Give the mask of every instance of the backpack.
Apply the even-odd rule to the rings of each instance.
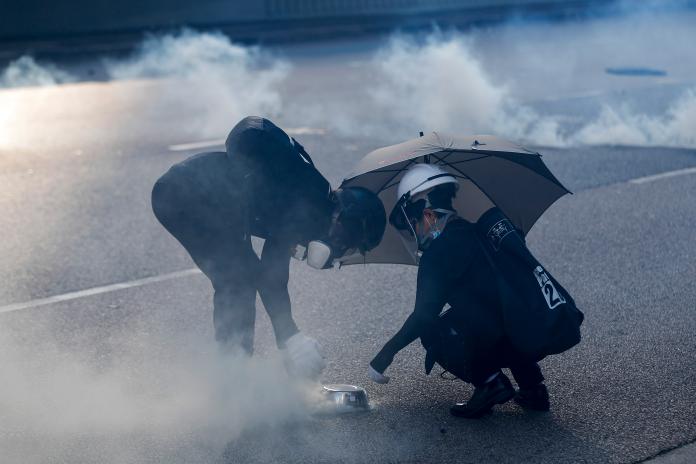
[[[571,295],[532,254],[527,247],[521,233],[516,230],[510,220],[497,208],[491,208],[477,221],[476,226],[479,242],[487,259],[495,272],[505,334],[514,353],[523,360],[538,361],[546,356],[563,352],[578,344],[581,338],[580,328],[585,316],[577,307]]]

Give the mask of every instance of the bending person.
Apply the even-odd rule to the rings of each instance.
[[[184,247],[197,265],[210,280],[214,290],[213,320],[216,340],[228,351],[240,350],[251,355],[253,351],[257,291],[272,322],[278,348],[286,351],[291,371],[316,379],[324,366],[318,342],[300,332],[293,318],[287,286],[289,278],[289,259],[293,256],[317,268],[331,267],[333,260],[351,253],[364,253],[380,243],[386,224],[386,216],[383,205],[376,195],[364,189],[354,188],[332,191],[329,183],[316,168],[303,147],[270,121],[259,117],[246,117],[233,128],[226,141],[226,151],[197,154],[171,167],[155,184],[152,193],[152,206],[157,219]],[[260,259],[252,249],[251,236],[265,239]]]

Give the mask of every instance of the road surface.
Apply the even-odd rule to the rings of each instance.
[[[451,462],[636,463],[696,440],[696,211],[696,149],[617,146],[537,147],[553,172],[574,194],[562,198],[540,219],[527,238],[534,253],[570,291],[586,315],[582,343],[571,351],[542,361],[553,407],[549,414],[527,414],[512,403],[497,407],[492,415],[476,422],[449,417],[449,404],[467,399],[473,389],[465,383],[423,375],[423,349],[416,343],[401,353],[388,371],[393,380],[386,386],[371,384],[366,376],[366,364],[409,314],[415,293],[415,268],[389,265],[354,266],[335,271],[315,271],[300,263],[292,264],[290,288],[297,325],[321,342],[328,360],[324,381],[365,386],[374,408],[369,413],[336,417],[305,414],[296,393],[287,390],[278,368],[270,325],[262,308],[258,308],[256,350],[263,367],[234,370],[234,363],[200,367],[201,360],[212,359],[211,290],[178,243],[163,230],[150,211],[149,196],[153,183],[170,165],[197,151],[215,148],[217,137],[201,138],[189,130],[195,114],[136,106],[139,99],[168,83],[137,80],[0,91],[20,105],[33,105],[35,118],[14,127],[0,148],[0,257],[0,363],[3,369],[2,406],[10,420],[0,420],[0,447],[4,462]],[[309,128],[286,114],[281,124],[292,129],[334,186],[367,151],[395,141],[388,136],[345,135],[316,124]],[[342,57],[329,47],[323,55],[310,46],[299,46],[287,55],[297,64],[284,92],[307,88],[307,82],[340,78]],[[207,382],[220,382],[231,389],[207,389]]]

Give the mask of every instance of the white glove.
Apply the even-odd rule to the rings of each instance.
[[[294,374],[311,379],[316,380],[319,376],[326,366],[324,359],[320,352],[320,345],[316,340],[299,332],[287,340],[285,351],[288,368],[291,374]]]
[[[382,374],[377,371],[371,366],[369,366],[368,375],[372,381],[373,381],[379,384],[386,384],[390,381],[390,377]]]

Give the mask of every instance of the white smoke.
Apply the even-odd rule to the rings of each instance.
[[[148,130],[173,131],[187,140],[222,137],[243,115],[260,114],[294,126],[315,126],[348,136],[370,135],[394,139],[411,137],[421,130],[438,130],[465,133],[491,133],[532,144],[562,146],[585,144],[618,144],[693,147],[696,63],[689,59],[696,32],[691,26],[694,12],[643,13],[564,23],[515,23],[462,33],[437,31],[424,39],[398,34],[357,69],[336,61],[336,67],[347,66],[328,82],[321,82],[321,76],[312,76],[312,84],[295,83],[287,89],[289,81],[296,78],[288,61],[260,48],[234,45],[225,35],[184,30],[176,34],[150,36],[127,58],[104,60],[104,67],[113,84],[99,89],[118,102],[119,112],[103,123],[139,137],[136,113],[149,122]],[[40,65],[27,56],[11,64],[2,74],[0,86],[55,85],[73,80],[73,76],[48,64]],[[25,119],[27,124],[40,118],[53,106],[65,107],[64,101],[52,106],[53,93],[42,94],[40,114],[25,114],[38,105],[24,105],[0,91],[4,138],[23,132],[11,127]],[[607,76],[605,69],[618,66],[647,66],[668,72],[667,77],[645,78]],[[667,92],[653,105],[642,103],[641,88],[663,89],[671,85],[674,90]],[[103,118],[91,116],[91,98],[71,98],[67,105],[81,106],[96,124]],[[572,101],[585,97],[592,104],[576,111]],[[620,10],[627,11],[628,6],[619,3]]]
[[[392,115],[411,121],[418,127],[437,127],[448,131],[455,127],[472,128],[491,125],[507,97],[507,89],[494,85],[488,78],[478,62],[472,55],[465,39],[442,41],[438,35],[432,35],[421,47],[411,40],[402,37],[394,39],[388,47],[377,54],[374,61],[379,76],[370,92],[374,103],[382,114]]]
[[[279,86],[288,74],[289,66],[285,61],[269,56],[262,48],[237,46],[221,33],[199,33],[187,29],[175,34],[150,36],[129,56],[117,59],[104,59],[101,63],[109,82],[77,82],[69,73],[49,64],[38,64],[30,57],[23,57],[12,63],[0,75],[0,146],[29,147],[36,148],[45,143],[53,148],[109,139],[117,134],[122,142],[129,139],[142,140],[162,133],[173,134],[185,141],[224,137],[238,120],[249,114],[261,114],[273,118],[283,110]],[[70,141],[70,134],[81,134],[82,140]],[[87,127],[79,121],[90,121]]]
[[[113,80],[136,79],[161,79],[144,105],[154,105],[159,113],[178,114],[180,119],[186,121],[190,131],[202,137],[224,135],[236,121],[249,114],[262,114],[274,117],[281,112],[281,98],[277,88],[290,71],[287,62],[272,57],[257,47],[245,47],[233,44],[222,33],[199,33],[185,28],[181,33],[148,37],[130,58],[104,61],[108,74]]]
[[[696,96],[691,88],[675,95],[665,111],[636,110],[630,103],[601,103],[601,111],[587,115],[555,114],[551,111],[543,112],[530,104],[522,103],[520,96],[515,95],[509,85],[498,83],[484,67],[474,50],[472,37],[456,34],[445,37],[438,31],[421,43],[411,38],[399,36],[377,54],[373,64],[377,76],[368,91],[367,105],[360,105],[361,114],[356,118],[363,126],[339,125],[337,129],[346,132],[346,128],[364,133],[379,132],[411,136],[421,129],[427,129],[466,133],[490,133],[534,144],[556,146],[610,144],[692,147],[696,146]],[[563,84],[551,81],[547,84],[549,93]],[[515,82],[516,76],[511,76],[506,80]]]
[[[559,144],[559,122],[554,118],[542,117],[530,108],[517,103],[505,85],[495,83],[472,52],[469,37],[458,35],[446,38],[437,31],[420,44],[413,38],[398,36],[390,41],[389,45],[377,53],[373,61],[377,77],[373,86],[368,89],[370,107],[362,107],[363,114],[361,119],[367,123],[361,132],[381,131],[411,136],[421,129],[463,133],[496,133],[513,138],[522,138],[545,144]],[[388,121],[389,126],[385,127],[384,121]]]
[[[218,462],[228,442],[253,427],[270,426],[306,419],[313,398],[306,386],[289,380],[279,359],[224,356],[218,353],[215,346],[199,341],[189,345],[153,341],[146,332],[137,335],[117,334],[109,342],[114,344],[107,358],[94,357],[101,347],[93,345],[70,349],[46,341],[46,334],[32,342],[39,334],[28,326],[26,332],[0,333],[0,363],[5,374],[0,385],[0,447],[3,463],[14,464],[93,462],[110,463],[162,463]],[[181,340],[181,334],[172,334],[172,339]]]
[[[30,86],[50,86],[68,82],[72,82],[76,79],[68,73],[51,64],[40,64],[32,57],[27,55],[21,57],[16,60],[11,62],[0,75],[0,88],[8,88]]]
[[[696,93],[692,89],[687,91],[671,105],[664,115],[653,116],[635,112],[627,108],[616,108],[605,105],[597,119],[583,126],[579,131],[572,135],[570,142],[583,143],[593,145],[629,145],[652,146],[696,147]]]

